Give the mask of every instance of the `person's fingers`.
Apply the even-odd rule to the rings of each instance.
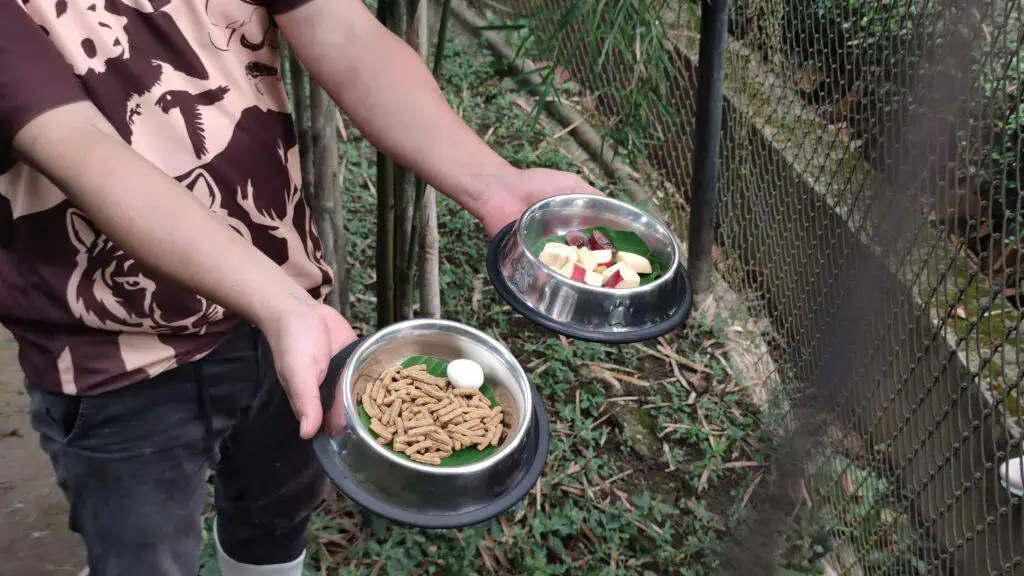
[[[313,437],[321,425],[323,416],[319,388],[319,382],[309,382],[307,378],[300,377],[291,379],[284,378],[281,379],[286,382],[290,380],[292,384],[285,387],[294,413],[299,420],[300,425],[299,429],[300,437],[304,439],[309,439]]]
[[[328,330],[332,355],[336,354],[357,339],[357,335],[348,322],[334,309],[325,305],[321,310]],[[328,431],[332,434],[338,434],[342,429],[345,422],[343,396],[337,382],[329,384],[335,387],[334,399],[326,416]]]

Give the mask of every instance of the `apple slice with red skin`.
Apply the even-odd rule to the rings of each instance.
[[[612,265],[614,261],[613,254],[613,250],[588,250],[595,263],[596,266],[603,266],[607,267]]]
[[[576,281],[584,282],[587,272],[578,262],[570,262],[558,270],[559,274]]]
[[[603,286],[610,288],[626,289],[639,287],[640,281],[639,275],[625,264],[621,262],[608,269],[603,275]]]
[[[558,270],[560,274],[572,280],[599,287],[602,286],[603,279],[600,274],[586,270],[583,266],[578,263],[567,263],[564,267]]]

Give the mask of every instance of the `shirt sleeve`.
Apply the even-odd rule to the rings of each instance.
[[[283,14],[298,8],[308,3],[313,0],[256,0],[257,3],[267,8],[268,12],[272,15],[278,15]]]
[[[18,4],[19,0],[0,0],[0,174],[13,164],[11,142],[16,134],[33,119],[47,111],[66,104],[88,99],[83,87],[70,66],[45,33]]]

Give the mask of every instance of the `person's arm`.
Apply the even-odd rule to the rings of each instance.
[[[336,312],[318,303],[270,259],[215,217],[191,192],[134,151],[116,133],[99,111],[88,101],[78,80],[51,42],[15,2],[0,0],[0,173],[20,160],[47,177],[124,251],[146,265],[260,326],[270,342],[279,376],[301,421],[300,434],[308,438],[319,428],[322,416],[318,388],[332,354],[355,337],[348,325]]]
[[[259,325],[266,325],[284,309],[310,303],[311,297],[275,263],[219,220],[187,189],[135,152],[121,140],[100,113],[89,102],[79,102],[53,109],[35,118],[18,131],[13,140],[13,153],[47,177],[107,235],[123,250],[164,275]]]
[[[490,184],[512,179],[518,171],[496,153],[451,109],[427,67],[409,46],[380,24],[360,0],[313,0],[276,17],[276,21],[290,44],[313,76],[376,147],[389,155],[478,216],[483,212],[491,192],[505,192]]]
[[[332,309],[319,304],[279,266],[219,220],[188,190],[143,158],[122,141],[91,103],[74,103],[42,113],[19,130],[13,141],[14,153],[46,176],[124,251],[155,270],[251,321],[262,330],[270,342],[278,374],[301,421],[300,435],[310,438],[321,425],[321,409],[318,388],[332,355],[356,337],[346,322]]]

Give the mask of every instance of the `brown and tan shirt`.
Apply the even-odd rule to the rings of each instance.
[[[238,320],[223,308],[158,275],[119,249],[45,177],[11,157],[10,143],[15,133],[37,116],[57,106],[83,100],[91,100],[132,148],[185,186],[237,232],[280,265],[315,296],[323,298],[333,281],[308,207],[302,198],[296,138],[280,73],[280,60],[272,15],[294,9],[308,0],[0,0],[0,321],[17,337],[23,369],[32,384],[59,393],[90,395],[125,386],[200,357],[214,348]]]

